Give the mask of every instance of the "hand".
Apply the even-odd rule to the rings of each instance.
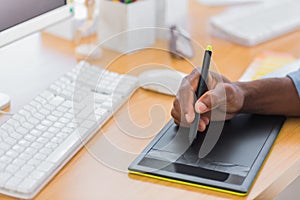
[[[219,74],[211,72],[209,73],[207,85],[208,91],[198,99],[194,106],[194,100],[195,92],[197,88],[199,80],[200,74],[200,69],[193,69],[192,73],[185,77],[182,82],[179,90],[174,101],[172,110],[171,114],[176,124],[181,126],[188,127],[193,121],[195,117],[195,111],[201,114],[201,116],[198,128],[199,131],[204,131],[211,120],[219,120],[230,119],[236,115],[242,109],[244,101],[244,93],[242,89],[237,84],[233,83],[223,76]]]

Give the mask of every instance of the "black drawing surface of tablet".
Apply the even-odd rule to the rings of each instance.
[[[176,180],[182,183],[192,183],[193,185],[206,186],[210,188],[215,188],[232,193],[240,195],[246,195],[260,168],[279,132],[285,119],[284,117],[278,116],[268,116],[245,114],[241,114],[224,123],[216,122],[212,122],[209,126],[207,133],[198,133],[196,138],[191,145],[188,138],[189,129],[176,126],[172,120],[168,123],[154,139],[135,160],[129,167],[129,172],[136,172],[142,175],[150,175],[154,177],[161,177],[165,179]],[[220,138],[208,155],[203,158],[199,158],[198,153],[204,138],[205,134],[212,134],[221,130]]]

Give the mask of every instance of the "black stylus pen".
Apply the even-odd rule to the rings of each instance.
[[[202,67],[201,74],[199,80],[198,86],[196,92],[196,97],[194,101],[194,106],[196,102],[207,90],[207,86],[206,84],[208,80],[208,76],[210,64],[212,53],[212,46],[208,45],[205,51]],[[195,112],[195,118],[190,127],[189,134],[189,140],[191,144],[197,136],[198,126],[200,118],[200,114]]]

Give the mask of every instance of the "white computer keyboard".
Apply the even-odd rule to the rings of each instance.
[[[230,9],[222,13],[211,18],[212,34],[242,45],[251,46],[267,41],[300,28],[300,17],[299,13],[300,9],[300,0],[269,0],[264,3],[260,3],[256,5],[251,5]]]
[[[114,73],[91,65],[85,62],[81,62],[74,69],[63,76],[55,82],[47,89],[22,108],[0,127],[0,193],[11,196],[24,199],[29,199],[34,197],[68,161],[97,131],[130,96],[133,91],[137,88],[138,81],[136,77]]]

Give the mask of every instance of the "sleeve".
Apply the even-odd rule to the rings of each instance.
[[[300,97],[300,67],[298,70],[288,74],[287,76],[292,79],[292,82],[293,80],[295,86],[298,93],[299,99]]]

